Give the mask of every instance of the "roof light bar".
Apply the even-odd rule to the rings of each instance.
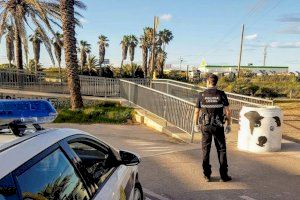
[[[8,124],[13,122],[19,124],[38,124],[49,123],[55,120],[57,113],[55,109],[49,101],[43,100],[0,100],[0,124]]]

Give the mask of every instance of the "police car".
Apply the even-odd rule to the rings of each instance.
[[[37,124],[49,123],[54,120],[57,114],[50,102],[43,100],[0,100],[0,119],[2,130],[9,128],[15,135],[22,136],[9,142],[3,143],[1,137],[12,137],[5,133],[0,136],[0,200],[12,200],[16,199],[35,200],[87,200],[91,199],[96,200],[138,200],[143,199],[143,192],[138,175],[138,164],[140,161],[139,157],[129,152],[116,150],[88,133],[79,130],[71,129],[49,129],[45,130]]]

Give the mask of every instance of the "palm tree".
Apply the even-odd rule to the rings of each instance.
[[[61,58],[62,54],[63,40],[63,35],[58,32],[56,32],[54,38],[53,36],[52,41],[54,49],[55,56],[58,63],[59,70],[59,74],[61,77]]]
[[[29,37],[29,41],[32,42],[34,56],[35,66],[35,71],[36,73],[39,69],[38,70],[38,65],[40,57],[40,46],[42,42],[47,50],[53,64],[54,66],[54,60],[52,52],[51,42],[47,35],[44,35],[43,30],[42,32],[39,28],[35,30],[34,34],[30,35]],[[27,61],[26,63],[28,63]]]
[[[135,49],[138,44],[138,40],[135,35],[129,35],[129,49],[128,47],[130,57],[131,65],[132,78],[133,76],[134,78],[134,73],[135,69],[133,67],[134,56],[135,54]]]
[[[152,35],[152,28],[148,27],[147,27],[145,28],[144,29],[144,34],[141,36],[140,41],[140,47],[142,50],[142,55],[143,59],[142,63],[142,67],[144,74],[145,77],[147,77],[149,73],[148,72],[148,64],[147,59],[148,61],[148,55],[149,49],[151,46],[151,40],[153,36]]]
[[[163,51],[165,51],[165,46],[174,38],[172,32],[170,30],[164,29],[160,31],[159,30],[158,36],[159,34],[159,39],[161,42],[163,46]]]
[[[34,63],[36,63],[34,59],[29,59],[29,60],[24,66],[24,67],[26,70],[31,72],[35,72],[36,68],[39,69],[43,68],[42,67],[41,64],[38,64],[36,67],[36,64]]]
[[[7,58],[9,62],[9,68],[11,68],[11,64],[13,60],[14,62],[14,36],[13,27],[10,25],[7,26],[6,41],[6,50]]]
[[[128,49],[129,45],[129,36],[125,35],[124,35],[122,40],[121,42],[122,54],[122,58],[120,70],[120,74],[122,77],[123,70],[122,72],[123,66],[124,59],[125,61],[127,58]]]
[[[158,72],[159,79],[160,78],[164,77],[163,76],[163,67],[164,67],[167,56],[167,53],[163,50],[160,48],[161,49],[157,50],[156,60],[156,64]]]
[[[158,38],[156,42],[156,46],[157,50],[155,52],[155,57],[157,60],[155,61],[157,68],[159,77],[162,77],[163,75],[163,70],[167,56],[167,53],[165,52],[165,48],[168,43],[173,39],[173,35],[171,31],[166,29],[159,31],[158,36]],[[152,70],[154,70],[153,68]]]
[[[74,13],[75,15],[74,6],[82,9],[86,8],[84,4],[77,0],[60,0],[60,9],[62,25],[63,33],[63,38],[65,54],[65,60],[67,72],[68,81],[68,85],[70,92],[70,97],[71,109],[79,109],[83,107],[83,102],[80,89],[80,82],[78,74],[78,66],[76,46],[75,29],[75,25],[76,23]]]
[[[93,71],[95,75],[97,72],[97,66],[99,66],[99,63],[96,57],[97,56],[91,55],[88,56],[88,57],[86,66],[88,71],[89,75],[92,75]]]
[[[140,47],[142,50],[142,67],[144,74],[145,77],[147,77],[147,73],[148,69],[147,68],[148,52],[148,44],[147,40],[145,36],[141,36],[140,39]]]
[[[80,48],[79,46],[78,50],[80,53],[80,58],[81,68],[81,72],[83,72],[83,70],[86,64],[87,60],[87,56],[91,51],[91,45],[86,41],[81,40],[80,43]]]
[[[144,28],[144,34],[146,37],[149,43],[148,50],[149,54],[148,65],[148,73],[147,71],[148,76],[152,76],[153,72],[154,69],[152,69],[151,60],[153,51],[152,51],[153,35],[154,37],[153,30],[154,32],[153,28],[149,27],[145,27],[147,28]]]
[[[108,41],[109,41],[106,36],[102,35],[101,35],[98,37],[99,41],[98,39],[99,51],[99,60],[100,68],[101,68],[105,58],[105,53],[106,47],[108,47],[109,46]]]
[[[36,28],[40,29],[41,35],[46,35],[43,25],[51,32],[54,33],[54,32],[51,26],[53,24],[57,24],[56,20],[57,21],[60,17],[59,7],[58,0],[54,1],[50,1],[30,0],[22,1],[24,0],[0,0],[0,6],[2,10],[0,14],[0,40],[3,35],[6,22],[10,21],[13,26],[14,34],[15,51],[15,55],[16,65],[18,69],[23,69],[22,48],[22,44],[24,48],[25,55],[28,55],[28,44],[26,30],[26,26],[29,21],[33,23]]]
[[[32,42],[33,48],[34,60],[35,68],[35,72],[39,71],[38,70],[38,66],[37,68],[39,62],[40,56],[40,45],[42,42],[40,38],[39,33],[36,31],[34,34],[29,36],[29,41]]]

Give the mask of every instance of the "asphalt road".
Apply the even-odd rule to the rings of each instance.
[[[219,199],[242,200],[240,199],[249,200],[272,199],[289,200],[300,199],[300,144],[284,141],[283,145],[282,152],[260,154],[256,154],[238,151],[236,147],[236,141],[237,137],[236,131],[227,137],[229,168],[229,173],[233,176],[233,181],[225,183],[219,182],[217,155],[214,147],[211,156],[211,162],[213,166],[213,182],[207,183],[202,179],[201,161],[202,157],[200,144],[189,144],[179,143],[172,139],[166,136],[141,125],[123,125],[119,126],[111,125],[82,125],[60,124],[54,126],[78,128],[89,132],[117,148],[129,150],[137,153],[143,158],[139,168],[141,182],[145,189],[146,199],[151,200],[166,200],[171,199],[178,200]]]

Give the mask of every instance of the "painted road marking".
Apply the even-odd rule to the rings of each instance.
[[[171,200],[168,198],[164,197],[149,190],[145,188],[143,188],[143,192],[146,194],[159,200]],[[148,198],[148,200],[152,200],[150,199]]]
[[[248,200],[257,200],[255,199],[250,197],[243,195],[245,196],[240,196],[241,199]]]

